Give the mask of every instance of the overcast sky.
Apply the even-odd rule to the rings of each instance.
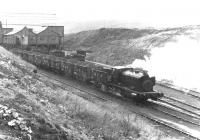
[[[64,25],[66,33],[70,32],[74,32],[86,29],[90,29],[104,27],[126,27],[130,28],[137,27],[162,27],[181,26],[194,24],[196,25],[200,25],[200,2],[197,0],[7,0],[1,1],[0,16],[0,20],[5,24],[7,20],[7,24],[11,23],[42,24],[48,24]]]

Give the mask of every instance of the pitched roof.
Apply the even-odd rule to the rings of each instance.
[[[37,34],[50,33],[51,33],[55,34],[59,36],[64,36],[64,26],[47,26],[49,27],[45,27],[47,28],[42,31]]]
[[[3,35],[8,33],[12,31],[14,29],[12,28],[0,28],[0,34],[4,34]]]
[[[4,35],[13,35],[17,33],[23,29],[24,28],[16,28],[14,29],[10,32]]]
[[[4,35],[12,35],[17,34],[25,30],[26,31],[27,29],[28,33],[31,33],[36,34],[34,33],[32,28],[27,28],[26,26],[21,29],[22,28],[16,28],[12,31]]]
[[[45,30],[47,27],[36,27],[38,28],[33,28],[33,32],[37,34]]]

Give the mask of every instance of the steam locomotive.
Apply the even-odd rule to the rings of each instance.
[[[97,88],[101,90],[102,92],[115,94],[126,98],[130,98],[140,102],[146,101],[148,99],[156,100],[159,98],[163,97],[163,93],[160,93],[153,90],[155,83],[155,77],[150,77],[146,71],[140,68],[115,67],[95,62],[85,60],[86,52],[79,50],[75,54],[66,56],[62,51],[55,51],[49,54],[42,54],[37,52],[23,51],[18,51],[14,52],[19,55],[25,60],[39,67],[57,72],[81,81],[88,83],[92,83]]]

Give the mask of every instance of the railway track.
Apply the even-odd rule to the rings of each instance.
[[[196,91],[183,88],[179,88],[171,84],[164,84],[159,82],[155,84],[166,87],[177,91],[183,94],[186,94],[196,99],[200,100],[200,93]]]
[[[69,86],[78,90],[82,92],[84,92],[90,95],[91,96],[92,96],[98,99],[103,101],[107,101],[107,99],[96,95],[92,93],[82,89],[83,88],[78,87],[68,83],[64,82],[64,81],[53,78],[47,74],[43,72],[39,71],[39,74],[49,78],[50,79],[51,79],[58,82],[66,86]],[[83,97],[85,99],[89,100],[91,99],[86,96],[84,96],[81,94],[76,94],[79,96]],[[64,87],[61,85],[58,86],[62,88]]]
[[[158,101],[169,104],[170,105],[177,107],[182,110],[186,111],[199,117],[200,117],[200,108],[193,105],[191,105],[182,101],[176,99],[172,97],[166,96],[166,94],[163,98],[158,100]]]
[[[198,122],[199,120],[200,122],[200,116],[199,116],[193,112],[190,112],[187,110],[186,109],[184,113],[184,108],[180,108],[176,107],[176,109],[168,108],[167,107],[157,103],[156,105],[155,103],[151,109],[154,110],[161,112],[161,113],[169,116],[169,118],[173,118],[179,121],[181,120],[185,125],[190,124],[186,127],[199,127],[200,125]],[[140,111],[136,111],[130,107],[131,108],[130,109],[133,113],[138,114],[146,118],[163,125],[167,127],[177,131],[190,137],[196,139],[200,140],[200,136],[195,134],[183,129],[182,127],[177,127],[180,125],[171,125],[174,123],[170,122],[171,120],[162,119],[158,117],[154,117],[157,115],[149,115],[144,112]],[[70,84],[65,81],[61,80],[62,79],[53,78],[53,76],[49,76],[49,75],[40,71],[39,73],[44,76],[56,81],[62,84],[60,87],[67,86],[69,86],[79,90],[83,92],[88,94],[94,98],[96,98],[99,100],[106,102],[106,101],[110,101],[109,99],[104,97],[100,97],[100,95],[97,95],[93,93],[83,89],[80,87],[78,87],[75,85]],[[80,96],[88,100],[91,100],[90,97],[89,97],[84,94],[80,94],[77,96]],[[191,117],[197,120],[196,121],[192,120],[194,121],[189,120],[190,116]],[[160,102],[164,103],[164,101],[165,100],[160,100]],[[168,104],[169,105],[168,101],[167,103],[166,101],[165,104]],[[128,105],[130,106],[130,104]],[[157,104],[157,108],[156,106]],[[148,109],[150,109],[149,107]],[[199,132],[200,134],[200,131]]]
[[[190,121],[192,123],[197,123],[198,126],[200,123],[200,109],[199,105],[189,104],[188,105],[187,100],[177,99],[179,98],[171,97],[166,95],[162,98],[157,100],[159,101],[157,102],[159,102],[165,105],[170,106],[173,110],[177,110],[177,113],[178,111],[180,116],[184,114],[184,115],[189,117],[190,116],[192,117],[187,121]],[[174,88],[170,86],[169,88],[167,85],[167,88],[174,89],[172,90],[178,91],[177,96],[180,92],[181,93],[188,95],[188,93],[187,91],[185,94],[183,90],[175,89]],[[199,93],[195,91],[198,94],[200,94],[200,93]],[[163,86],[166,87],[166,85]],[[196,95],[195,98],[196,100]],[[192,97],[194,97],[193,95]]]
[[[151,107],[156,110],[161,112],[167,115],[169,115],[175,118],[179,118],[178,119],[183,121],[186,122],[199,126],[200,126],[200,116],[197,116],[192,113],[194,112],[191,112],[187,110],[186,110],[183,108],[182,107],[169,105],[167,102],[164,105],[162,101],[161,103],[155,102],[153,100],[153,104],[150,104],[150,108]],[[155,105],[156,103],[156,107]]]

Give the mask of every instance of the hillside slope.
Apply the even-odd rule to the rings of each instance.
[[[2,47],[0,47],[0,103],[0,140],[76,140],[146,140],[153,139],[172,140],[170,139],[176,140],[176,137],[182,137],[178,134],[174,135],[173,131],[169,136],[169,132],[166,133],[156,126],[150,121],[133,113],[118,103],[101,101],[90,98],[87,100],[76,95],[80,94],[84,94],[80,91],[69,86],[61,87],[60,83],[42,75],[38,73],[36,74],[32,72],[35,67],[9,52]]]
[[[144,59],[144,56],[150,56],[150,49],[153,47],[159,47],[163,46],[165,42],[173,41],[174,36],[176,36],[185,33],[188,27],[184,27],[180,28],[174,28],[158,30],[154,29],[133,29],[111,28],[102,28],[98,30],[85,31],[74,34],[65,35],[64,44],[64,49],[68,50],[72,50],[81,49],[86,50],[93,53],[89,54],[87,59],[95,61],[112,65],[121,65],[130,64],[136,59]]]

